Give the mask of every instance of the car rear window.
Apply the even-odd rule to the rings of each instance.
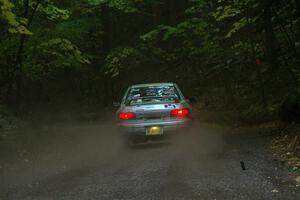
[[[179,102],[180,98],[178,92],[174,86],[149,86],[145,87],[131,88],[128,94],[127,98],[126,103],[130,105],[142,104],[155,103],[160,103],[164,102],[169,103],[175,103]]]

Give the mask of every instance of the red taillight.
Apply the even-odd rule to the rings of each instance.
[[[171,117],[175,117],[179,118],[188,117],[190,113],[191,112],[187,109],[183,109],[185,108],[181,109],[177,109],[171,110],[170,115]]]
[[[136,114],[131,112],[121,112],[123,113],[119,113],[119,119],[124,120],[128,120],[132,119],[136,117]]]

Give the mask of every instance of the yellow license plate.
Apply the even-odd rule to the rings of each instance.
[[[152,136],[155,135],[162,135],[163,133],[163,129],[161,127],[155,126],[153,127],[148,127],[146,130],[146,135]]]

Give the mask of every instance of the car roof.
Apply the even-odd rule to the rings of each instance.
[[[136,88],[145,87],[149,87],[154,86],[152,87],[159,86],[174,86],[174,83],[169,83],[171,82],[167,83],[153,83],[143,84],[139,84],[131,86],[131,88]]]

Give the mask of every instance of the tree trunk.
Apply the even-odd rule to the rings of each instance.
[[[264,12],[264,21],[265,35],[266,57],[269,63],[274,67],[278,66],[277,54],[275,40],[276,42],[276,38],[274,32],[272,20],[272,9],[271,11],[272,4],[272,0],[267,0],[265,1]]]
[[[300,0],[295,0],[296,6],[296,12],[297,10],[296,15],[299,19],[300,17]],[[300,26],[298,26],[298,32],[297,36],[299,39],[300,35]]]
[[[248,41],[250,45],[251,48],[250,61],[249,63],[252,65],[252,63],[255,67],[255,71],[257,75],[257,80],[259,85],[260,95],[261,100],[264,110],[268,109],[267,108],[267,101],[265,88],[264,81],[262,75],[260,71],[260,67],[258,63],[256,63],[257,56],[255,50],[255,46],[253,37],[254,33],[252,28],[251,27],[249,16],[249,9],[247,7],[247,18],[248,36]]]
[[[171,25],[175,25],[176,23],[176,12],[175,1],[173,0],[169,0],[167,1],[168,3],[167,2],[168,8],[168,23]]]
[[[300,17],[300,0],[295,0],[297,13],[297,16]]]
[[[26,39],[26,35],[21,33],[19,41],[19,46],[16,54],[16,58],[14,70],[16,81],[15,79],[16,89],[16,97],[15,101],[17,110],[21,109],[20,108],[20,103],[22,102],[21,97],[22,99],[22,92],[23,72],[23,64],[24,56],[23,58],[24,50],[24,46]],[[31,14],[29,16],[29,0],[24,0],[23,4],[24,6],[24,12],[22,16],[24,18],[28,20],[28,24],[27,24],[26,28],[29,29],[32,22],[35,14],[42,0],[38,0],[35,5]]]
[[[104,4],[101,8],[102,13],[101,15],[103,22],[103,30],[102,51],[104,56],[106,56],[109,52],[111,48],[111,29],[111,17],[110,8],[106,5]]]
[[[15,69],[16,73],[16,106],[18,111],[19,109],[19,108],[21,100],[21,91],[22,81],[23,71],[22,67],[23,61],[23,52],[26,36],[25,34],[21,34],[20,37],[19,42],[20,40],[19,45],[16,55]],[[23,5],[24,3],[24,12],[22,16],[24,18],[28,19],[29,11],[29,0],[24,0]]]
[[[155,3],[152,4],[153,21],[153,26],[158,26],[162,20],[161,17],[162,19],[162,11],[161,4]]]

